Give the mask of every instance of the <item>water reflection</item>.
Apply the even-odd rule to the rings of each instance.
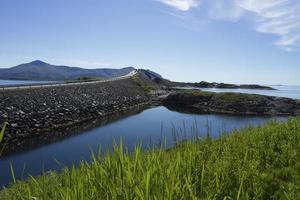
[[[140,109],[132,111],[124,115],[118,115],[104,121],[97,122],[97,121],[76,129],[72,128],[63,132],[57,132],[58,137],[53,137],[45,140],[35,139],[29,142],[28,145],[34,144],[35,148],[15,154],[1,158],[0,163],[1,168],[0,173],[0,185],[11,183],[10,166],[12,162],[17,179],[27,178],[29,174],[34,176],[40,174],[44,171],[53,170],[58,170],[65,166],[77,165],[82,160],[91,160],[90,151],[97,151],[100,145],[103,150],[108,150],[112,148],[113,141],[122,138],[124,144],[129,151],[133,150],[136,144],[141,142],[144,149],[157,145],[165,138],[167,147],[174,145],[174,137],[179,137],[176,139],[191,138],[196,131],[199,136],[205,137],[209,129],[211,137],[216,138],[224,131],[230,131],[234,129],[239,129],[251,125],[255,126],[263,124],[274,118],[266,117],[232,116],[209,114],[191,114],[172,111],[162,106],[151,108],[141,111]],[[65,137],[69,131],[74,131],[72,137]],[[275,118],[282,121],[285,118]],[[56,159],[61,163],[59,164],[54,160]],[[36,146],[37,141],[40,146]]]

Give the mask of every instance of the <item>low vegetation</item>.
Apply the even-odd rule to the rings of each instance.
[[[196,87],[205,88],[215,88],[232,89],[239,89],[237,88],[244,89],[257,89],[272,90],[276,90],[273,88],[268,86],[264,86],[255,84],[246,84],[240,85],[224,83],[215,83],[217,82],[210,83],[205,81],[201,81],[201,82],[192,84]]]
[[[100,81],[104,79],[100,77],[80,77],[75,80],[65,81],[66,83],[70,83],[85,82]]]
[[[78,81],[99,81],[104,79],[100,77],[99,77],[81,77],[76,80]]]
[[[102,156],[93,155],[93,163],[82,162],[78,168],[65,169],[59,173],[52,172],[37,178],[32,178],[25,182],[18,182],[1,191],[0,196],[2,200],[27,199],[62,199],[66,200],[79,199],[196,199],[300,199],[300,118],[292,118],[287,123],[271,122],[265,126],[254,128],[248,128],[241,131],[235,131],[229,135],[224,135],[216,140],[199,138],[193,141],[186,141],[174,148],[167,150],[162,148],[145,152],[138,146],[133,153],[129,153],[121,146]]]
[[[223,101],[232,101],[230,102],[238,101],[242,101],[246,99],[246,100],[251,101],[262,101],[268,98],[268,97],[261,95],[253,94],[235,93],[216,93],[215,96],[215,98]]]
[[[190,93],[196,96],[203,96],[212,98],[224,101],[233,101],[246,100],[244,99],[251,100],[261,100],[266,99],[269,97],[267,96],[255,94],[240,93],[228,92],[218,93],[205,91],[197,90],[182,90],[183,93]]]
[[[146,83],[138,77],[136,76],[134,77],[133,78],[133,79],[137,84],[139,86],[147,93],[151,92],[151,91],[155,90],[155,87],[152,86]]]

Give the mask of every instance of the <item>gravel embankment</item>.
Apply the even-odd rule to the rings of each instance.
[[[150,98],[141,87],[139,87],[133,79],[130,78],[122,80],[118,80],[110,82],[81,85],[74,85],[40,88],[33,88],[9,90],[0,91],[0,124],[8,122],[7,130],[4,139],[11,149],[17,148],[22,145],[26,139],[44,134],[48,132],[77,124],[87,120],[98,119],[119,111],[125,110],[137,105],[149,102]]]

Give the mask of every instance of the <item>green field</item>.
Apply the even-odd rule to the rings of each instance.
[[[32,178],[26,182],[18,182],[0,192],[0,200],[29,199],[52,199],[56,200],[93,199],[185,199],[289,199],[300,199],[300,118],[294,118],[285,123],[272,122],[261,127],[245,129],[241,131],[236,131],[229,135],[225,135],[216,140],[210,138],[184,142],[174,148],[167,150],[155,150],[144,152],[138,146],[133,153],[128,154],[122,146],[103,156],[94,156],[93,162],[89,164],[84,162],[77,168],[66,169],[59,173],[52,172],[40,177]]]

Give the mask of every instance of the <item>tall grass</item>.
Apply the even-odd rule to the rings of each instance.
[[[145,152],[141,151],[141,146],[136,146],[134,153],[129,153],[123,145],[115,146],[113,151],[107,152],[105,156],[93,154],[93,163],[82,162],[78,168],[73,167],[58,173],[52,172],[36,178],[32,177],[26,182],[18,182],[0,192],[0,198],[4,200],[25,199],[53,199],[57,200],[90,199],[195,199],[201,199],[300,199],[300,118],[296,119],[291,119],[286,123],[280,123],[272,122],[264,126],[255,128],[248,128],[241,131],[235,131],[229,135],[225,135],[216,140],[209,138],[183,142],[174,148],[166,150],[162,148]]]
[[[7,123],[4,123],[1,129],[0,130],[0,143],[2,143],[4,138],[4,135]],[[4,145],[1,149],[0,147],[0,158],[5,147]]]
[[[1,129],[0,134],[0,144],[3,140],[5,131],[7,123],[4,123]]]

